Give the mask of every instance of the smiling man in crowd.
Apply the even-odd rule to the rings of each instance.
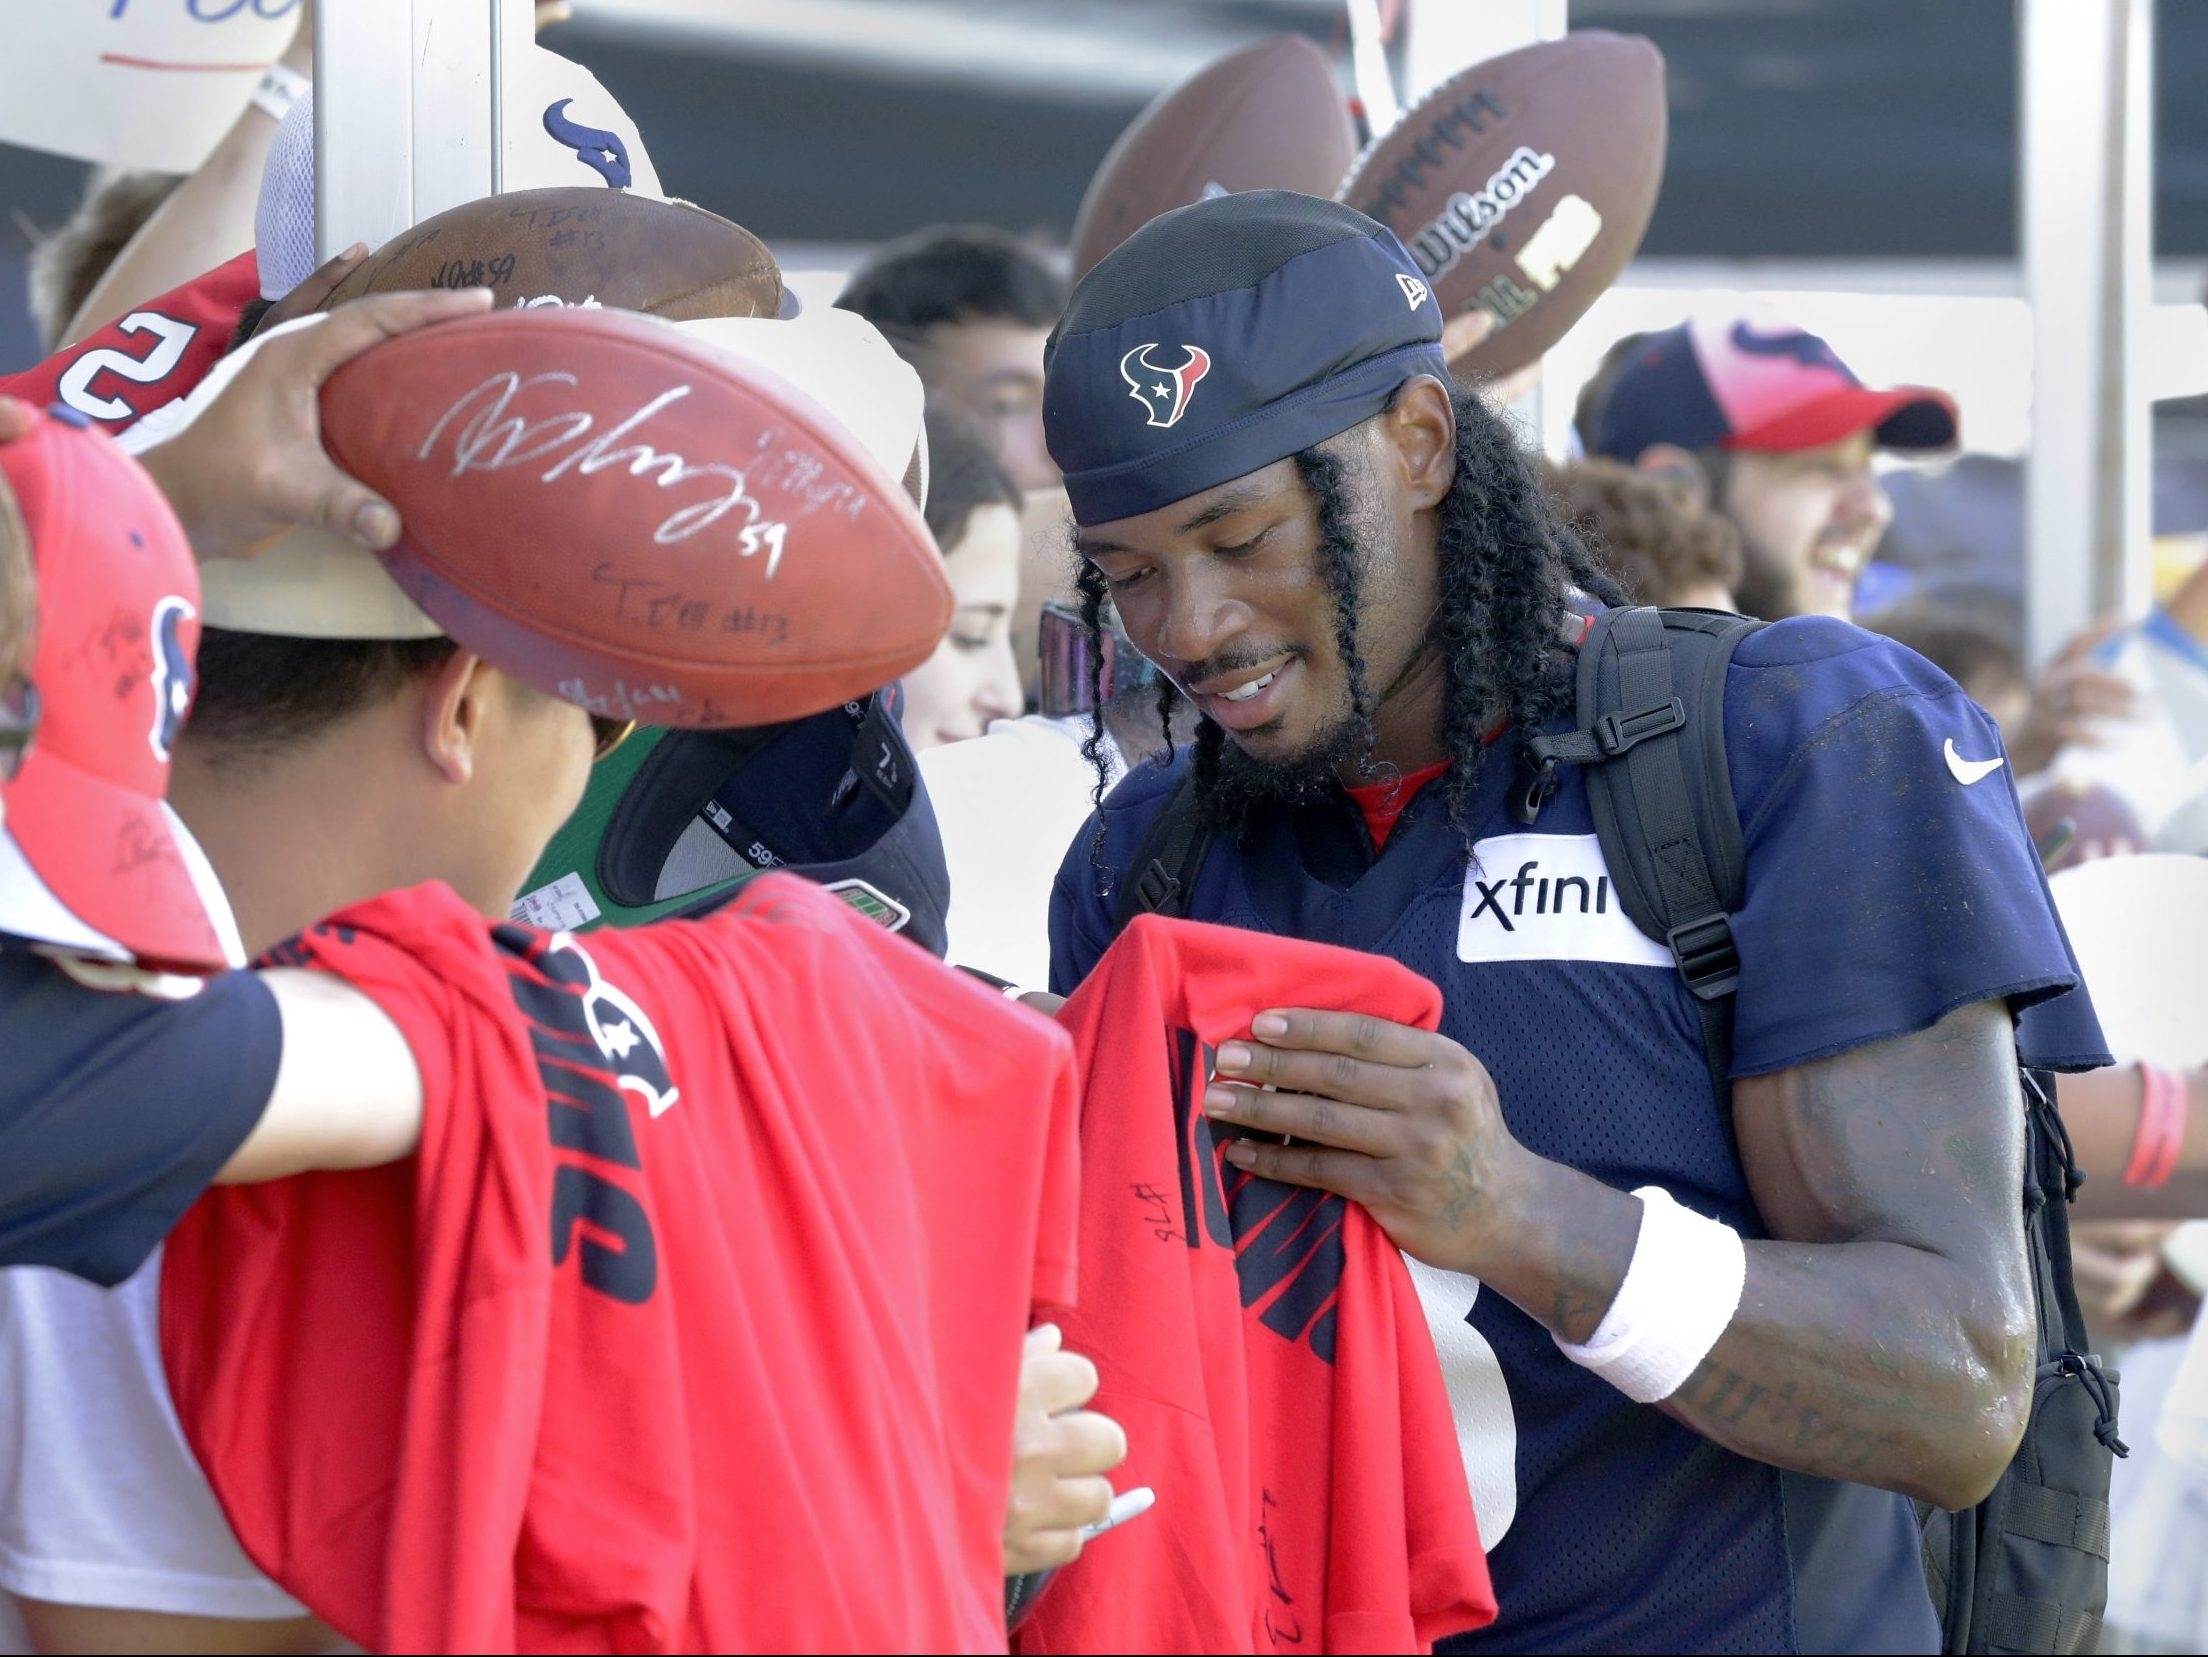
[[[1589,451],[1663,476],[1730,521],[1741,535],[1744,569],[1737,595],[1743,613],[1771,620],[1806,614],[1852,618],[1856,585],[1892,517],[1892,504],[1872,469],[1877,450],[1919,453],[1948,449],[1958,440],[1955,403],[1944,393],[1917,386],[1878,390],[1863,385],[1823,338],[1773,321],[1728,320],[1695,321],[1629,338],[1613,348],[1598,379],[1608,381],[1587,409],[1593,429],[1581,432]]]

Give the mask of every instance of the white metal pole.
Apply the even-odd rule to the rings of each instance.
[[[317,242],[324,259],[356,240],[377,246],[419,221],[470,200],[496,193],[506,178],[506,159],[534,113],[526,97],[502,98],[504,87],[528,85],[527,58],[534,41],[534,0],[316,0]]]
[[[411,7],[407,0],[382,0],[365,6],[354,0],[315,0],[315,89],[316,223],[318,257],[326,260],[357,240],[376,246],[413,223]]]
[[[1405,97],[1412,103],[1465,66],[1535,42],[1563,37],[1567,29],[1568,0],[1409,0],[1405,45]]]
[[[2121,435],[2115,458],[2120,470],[2121,517],[2102,576],[2104,606],[2133,618],[2143,617],[2152,601],[2152,483],[2153,463],[2150,346],[2154,334],[2153,217],[2155,178],[2155,9],[2153,0],[2131,0],[2126,28],[2122,138],[2123,212],[2118,226],[2122,280],[2112,306],[2122,328],[2124,373],[2114,390]]]
[[[2026,471],[2026,603],[2028,644],[2034,660],[2044,661],[2094,615],[2142,611],[2149,580],[2150,442],[2142,360],[2151,308],[2151,201],[2152,0],[2021,0],[2021,240],[2033,335],[2032,436]]]

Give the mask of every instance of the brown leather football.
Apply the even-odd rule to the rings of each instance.
[[[763,243],[746,229],[698,207],[589,186],[515,192],[468,202],[422,222],[380,248],[331,295],[325,309],[373,292],[487,286],[501,309],[542,304],[589,305],[653,313],[671,320],[776,315],[783,295],[779,267]]]
[[[1504,376],[1532,363],[1551,347],[1613,282],[1640,245],[1660,191],[1667,135],[1664,59],[1644,37],[1584,30],[1475,64],[1437,87],[1362,155],[1339,191],[1341,200],[1392,229],[1425,272],[1448,318],[1479,306],[1495,317],[1495,331],[1453,367],[1477,376]]]
[[[382,343],[342,366],[320,391],[321,428],[330,457],[398,507],[405,533],[382,560],[397,584],[454,639],[525,683],[613,718],[690,728],[764,724],[800,718],[864,696],[927,659],[951,623],[952,599],[942,560],[915,505],[852,433],[811,398],[754,361],[714,348],[664,322],[611,308],[504,311],[436,325]]]
[[[1071,270],[1077,280],[1150,219],[1213,194],[1280,188],[1323,197],[1333,193],[1355,154],[1355,135],[1344,100],[1325,57],[1303,37],[1279,34],[1223,56],[1153,101],[1116,141],[1095,174],[1081,204],[1073,232]]]

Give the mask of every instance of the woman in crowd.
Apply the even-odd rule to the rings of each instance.
[[[928,661],[906,678],[903,719],[906,736],[915,752],[983,735],[993,720],[1016,717],[1022,710],[1021,684],[1009,627],[1019,588],[1022,491],[975,426],[937,405],[925,417],[930,469],[925,517],[945,560],[957,604],[950,630]]]

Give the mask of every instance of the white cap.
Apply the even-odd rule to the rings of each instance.
[[[295,100],[279,124],[265,162],[255,217],[255,246],[262,298],[281,299],[316,269],[313,93],[311,86]]]
[[[627,172],[626,193],[652,199],[666,199],[640,133],[621,106],[587,69],[541,46],[531,46],[520,89],[506,89],[505,96],[541,114],[528,142],[516,154],[506,180],[507,192],[614,182],[575,145],[556,138],[552,128],[574,133],[610,134]],[[314,101],[311,88],[296,100],[280,125],[265,163],[256,210],[256,249],[263,298],[281,299],[316,269],[315,226]]]
[[[901,482],[918,505],[925,503],[927,467],[923,413],[926,392],[918,376],[873,324],[853,313],[824,307],[787,318],[716,318],[675,323],[683,333],[730,355],[756,362],[813,398],[859,439],[893,481]]]
[[[825,309],[793,318],[705,319],[666,324],[730,356],[758,363],[809,396],[861,440],[891,481],[905,479],[918,500],[924,496],[923,390],[918,377],[871,324],[852,313]],[[254,559],[211,561],[201,566],[202,614],[206,625],[238,631],[316,638],[418,638],[439,636],[442,630],[404,594],[373,555],[323,531],[302,528],[292,531]],[[184,431],[268,340],[319,325],[325,318],[314,314],[255,338],[217,364],[207,379],[150,430],[126,434],[125,447],[136,450]]]

